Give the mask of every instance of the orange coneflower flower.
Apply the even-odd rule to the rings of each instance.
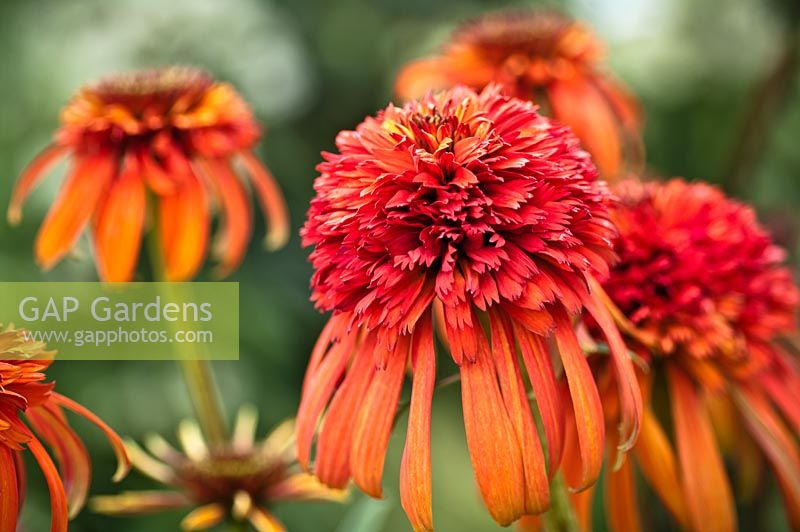
[[[117,454],[118,468],[114,478],[118,480],[126,475],[129,464],[122,441],[106,424],[90,411],[68,398],[55,392],[53,383],[45,383],[45,372],[52,362],[53,352],[45,350],[44,344],[29,340],[26,331],[7,328],[0,330],[0,532],[12,532],[16,530],[25,488],[25,476],[22,454],[29,450],[41,468],[50,492],[52,520],[51,531],[67,531],[69,518],[77,514],[84,504],[90,483],[91,467],[88,453],[82,441],[69,425],[64,410],[72,411],[98,426],[107,436]],[[57,468],[41,441],[49,445],[58,463]]]
[[[298,456],[304,467],[311,467],[311,446],[320,416],[326,411],[319,433],[314,471],[325,484],[342,488],[350,478],[369,495],[380,496],[384,459],[407,364],[413,367],[413,387],[401,485],[401,501],[415,529],[430,529],[430,413],[435,377],[434,314],[460,371],[467,442],[481,495],[495,520],[506,525],[524,514],[542,512],[549,504],[548,477],[555,472],[561,458],[564,408],[557,395],[555,370],[547,345],[549,339],[557,346],[580,424],[582,475],[573,487],[582,489],[596,480],[602,459],[604,431],[599,394],[574,334],[571,319],[585,307],[594,314],[607,315],[586,283],[595,274],[605,275],[614,256],[610,244],[615,232],[607,216],[611,197],[588,157],[569,130],[538,115],[534,104],[504,95],[495,85],[478,94],[463,86],[398,108],[392,105],[336,139],[339,153],[325,153],[303,234],[305,245],[313,245],[313,297],[319,308],[334,312],[317,343],[306,374],[298,417]],[[626,351],[614,350],[625,413],[621,425],[622,450],[632,443],[638,428],[639,394]],[[547,457],[540,444],[523,379],[523,366],[536,397],[547,443]],[[619,337],[612,323],[605,332]]]
[[[168,280],[184,280],[193,276],[203,262],[207,247],[211,201],[218,203],[224,217],[214,250],[220,262],[219,272],[224,275],[235,269],[243,258],[251,233],[251,216],[247,193],[231,163],[240,161],[251,181],[269,223],[268,248],[280,247],[288,237],[287,210],[274,179],[251,151],[261,133],[249,107],[229,84],[217,82],[204,71],[185,67],[170,67],[111,76],[82,88],[62,112],[61,124],[54,141],[22,172],[7,213],[11,223],[20,221],[22,204],[39,180],[60,160],[70,155],[73,164],[64,185],[37,236],[35,247],[36,261],[45,269],[54,266],[73,246],[90,219],[98,272],[105,281],[128,281],[133,275],[145,226],[149,200],[157,205],[158,231]]]
[[[92,498],[92,508],[97,512],[114,515],[133,515],[197,506],[181,521],[181,528],[188,531],[211,529],[229,519],[241,522],[249,522],[258,532],[277,532],[285,529],[270,512],[268,507],[279,502],[320,500],[341,501],[346,498],[346,492],[325,487],[309,474],[297,471],[294,449],[294,421],[287,421],[280,425],[262,442],[254,442],[258,415],[252,408],[241,408],[231,441],[223,448],[209,448],[203,439],[198,426],[187,420],[179,426],[178,435],[183,448],[181,453],[160,436],[151,436],[146,444],[152,456],[132,442],[127,443],[134,467],[160,483],[174,487],[176,491],[156,491],[134,492]]]
[[[625,167],[641,158],[639,108],[633,97],[618,83],[596,67],[602,55],[602,45],[582,24],[556,12],[530,10],[490,14],[466,23],[456,30],[440,56],[412,62],[401,71],[396,82],[396,91],[401,98],[417,97],[432,89],[461,84],[481,88],[492,82],[499,82],[510,95],[540,103],[554,118],[571,127],[591,154],[604,177],[615,178],[624,173]]]
[[[649,363],[650,371],[639,375],[646,402],[640,438],[633,451],[634,459],[607,476],[606,504],[611,528],[626,532],[643,529],[635,500],[633,461],[680,525],[694,531],[728,531],[737,528],[734,500],[723,458],[728,453],[745,479],[761,458],[770,464],[778,480],[793,528],[800,527],[800,449],[796,435],[800,432],[800,365],[779,340],[783,336],[795,334],[799,293],[789,270],[781,265],[785,253],[775,246],[750,207],[725,197],[717,188],[704,184],[690,184],[678,179],[662,184],[628,184],[621,188],[622,203],[612,216],[620,231],[615,248],[621,259],[603,285],[619,312],[617,317],[626,332],[628,344]],[[595,368],[602,396],[615,379],[600,357]],[[603,400],[608,422],[615,422],[620,412],[612,393]],[[662,424],[671,417],[671,430]]]

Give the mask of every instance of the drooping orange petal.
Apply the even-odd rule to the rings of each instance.
[[[617,382],[621,408],[621,416],[619,444],[618,451],[624,454],[632,448],[639,433],[643,407],[642,402],[642,395],[628,350],[616,326],[610,313],[593,294],[589,294],[582,298],[584,305],[589,313],[595,320],[603,332],[609,345]],[[602,290],[598,283],[593,283],[593,291]],[[615,462],[619,464],[619,457]]]
[[[185,531],[192,531],[207,530],[220,524],[226,519],[227,513],[226,508],[218,503],[212,503],[197,508],[193,510],[182,519],[181,524],[181,529]]]
[[[305,470],[309,469],[312,443],[319,418],[335,390],[339,379],[344,371],[356,340],[357,332],[350,332],[334,343],[314,374],[307,378],[308,385],[304,385],[303,392],[298,410],[296,426],[298,461]]]
[[[265,509],[255,506],[251,510],[248,516],[248,520],[257,532],[285,532],[285,527],[278,521],[279,520]]]
[[[496,374],[485,337],[481,333],[477,350],[474,354],[465,353],[460,369],[462,385],[462,401],[467,443],[477,483],[486,506],[493,518],[502,526],[507,526],[525,514],[525,489],[524,468],[520,449],[498,386]]]
[[[70,517],[71,519],[81,510],[85,502],[89,487],[91,475],[91,465],[88,452],[82,441],[57,413],[46,407],[30,409],[25,413],[32,426],[53,450],[58,461],[62,480],[68,498]]]
[[[341,502],[347,499],[348,494],[347,490],[332,489],[321,483],[316,476],[306,473],[301,472],[290,475],[279,482],[272,485],[264,495],[271,501],[287,500],[288,501],[328,501]]]
[[[35,244],[35,254],[38,264],[44,269],[51,269],[73,246],[92,215],[99,200],[116,171],[117,159],[108,153],[103,153],[75,160],[73,167],[53,205],[47,215],[37,236]]]
[[[22,206],[30,193],[53,166],[59,162],[68,152],[68,146],[49,145],[33,159],[20,176],[13,190],[7,213],[7,219],[10,224],[15,225],[20,222],[22,214],[21,212]]]
[[[400,491],[401,503],[415,531],[433,531],[433,524],[431,502],[432,498],[431,473],[431,405],[435,386],[436,368],[435,350],[431,315],[429,311],[422,318],[415,329],[412,344],[413,383],[406,440],[402,458],[400,474]]]
[[[736,529],[736,517],[731,489],[725,471],[724,466],[705,407],[691,381],[680,368],[670,365],[667,370],[676,443],[688,511],[688,521],[693,529],[715,532],[728,532]]]
[[[27,443],[28,448],[38,463],[44,475],[50,495],[51,515],[51,532],[67,532],[68,528],[68,504],[66,494],[57,469],[41,443],[30,433],[30,439]]]
[[[350,451],[350,466],[353,479],[362,491],[373,497],[382,497],[382,488],[381,483],[386,452],[394,421],[408,358],[410,340],[407,334],[399,338],[393,351],[387,354],[385,367],[376,367],[371,382],[360,411],[356,415],[357,419],[353,434],[353,444]],[[376,356],[376,360],[382,357]]]
[[[17,481],[17,462],[14,457],[15,452],[8,447],[0,444],[0,532],[13,532],[17,527],[17,522],[20,505],[19,492]]]
[[[650,408],[646,408],[643,413],[640,437],[633,451],[636,457],[639,468],[650,485],[681,526],[685,528],[688,524],[683,490],[679,477],[675,455],[671,444],[659,422]]]
[[[78,403],[69,398],[58,393],[53,392],[51,396],[58,404],[84,418],[102,431],[108,440],[117,458],[117,469],[112,479],[117,482],[123,479],[129,471],[131,466],[124,443],[117,433],[112,429],[101,419],[92,412]]]
[[[123,492],[117,495],[103,496],[96,496],[91,498],[89,505],[92,510],[96,512],[111,515],[140,515],[187,507],[192,503],[185,494],[177,492],[160,490],[154,491]]]
[[[193,277],[201,265],[206,252],[209,230],[209,213],[206,194],[200,181],[196,178],[184,180],[175,193],[163,196],[159,200],[159,219],[166,280],[173,281],[183,281]]]
[[[438,58],[428,58],[409,63],[398,73],[395,85],[395,92],[401,101],[418,98],[429,92],[445,88],[452,83],[446,73],[445,62]]]
[[[325,415],[322,426],[319,432],[314,472],[324,484],[339,489],[346,487],[350,474],[349,458],[353,432],[356,421],[354,413],[359,412],[361,405],[374,373],[375,334],[370,334],[356,351],[351,365],[344,380],[335,394]]]
[[[140,166],[135,155],[131,152],[125,156],[122,168],[117,178],[113,180],[105,197],[100,206],[94,225],[94,240],[98,270],[102,280],[112,282],[131,281],[139,254],[141,239],[146,213],[146,194]]]
[[[555,475],[562,458],[564,442],[564,415],[552,362],[547,347],[543,338],[530,332],[514,323],[514,331],[534,394],[541,419],[547,443],[548,471],[550,478]]]
[[[769,461],[778,479],[793,529],[800,529],[800,453],[796,439],[773,409],[764,395],[748,387],[742,387],[733,391],[733,398],[749,431]]]
[[[611,530],[622,532],[637,532],[643,530],[640,520],[637,494],[631,461],[627,460],[622,462],[616,471],[606,471],[606,479],[605,504],[608,520]],[[617,442],[609,442],[613,445]]]
[[[529,401],[522,378],[512,328],[510,322],[497,311],[489,312],[492,343],[492,357],[495,362],[501,392],[522,457],[525,483],[525,513],[538,514],[547,509],[550,503],[548,474],[545,465],[545,459],[538,433],[534,423]]]
[[[564,432],[564,448],[561,469],[566,485],[578,485],[581,480],[583,467],[575,416],[572,408],[568,408],[565,415]],[[579,529],[583,532],[591,532],[592,514],[592,507],[596,488],[596,484],[580,492],[571,492],[569,496],[570,504],[574,510]],[[559,392],[566,406],[571,406],[571,400],[567,384],[562,382]]]
[[[588,364],[576,337],[571,320],[563,308],[557,306],[553,311],[555,326],[555,336],[567,381],[574,411],[581,456],[582,470],[579,484],[570,487],[577,491],[585,489],[597,480],[602,466],[605,430],[602,407],[597,387]]]
[[[555,80],[548,87],[547,93],[552,107],[554,118],[570,127],[581,140],[585,149],[591,153],[595,162],[603,175],[613,177],[619,173],[621,164],[621,142],[618,122],[608,102],[600,91],[583,76],[577,76],[567,80]]]
[[[220,198],[223,212],[223,219],[214,246],[214,252],[220,261],[218,273],[221,277],[227,276],[237,268],[243,259],[251,235],[252,227],[250,205],[245,189],[228,162],[220,159],[201,159],[199,163],[209,181],[215,184],[217,195]]]
[[[275,179],[266,167],[249,151],[240,152],[242,162],[251,179],[253,186],[261,204],[263,214],[267,223],[267,231],[265,243],[268,250],[274,250],[282,247],[288,242],[290,234],[290,223],[288,211],[283,195]]]

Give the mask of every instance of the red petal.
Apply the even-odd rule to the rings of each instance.
[[[602,466],[603,456],[603,446],[605,439],[605,428],[602,407],[597,387],[587,361],[574,333],[572,322],[564,309],[557,306],[553,311],[555,326],[555,336],[568,384],[575,415],[579,444],[581,452],[582,471],[578,485],[571,487],[577,491],[585,489],[597,480]]]
[[[407,433],[400,471],[400,489],[401,503],[415,531],[433,531],[433,525],[431,503],[432,496],[431,481],[431,444],[430,440],[431,414],[431,404],[434,391],[436,374],[436,362],[431,315],[427,312],[418,323],[414,333],[411,352],[413,360],[413,382]]]
[[[37,461],[45,477],[50,495],[51,513],[51,532],[67,532],[68,528],[68,506],[66,494],[58,472],[51,459],[39,441],[30,433],[30,439],[27,443],[29,449]]]
[[[255,156],[252,152],[245,151],[240,153],[244,165],[251,178],[254,188],[262,206],[262,210],[267,222],[266,248],[270,250],[275,250],[285,245],[289,238],[290,228],[288,210],[282,193],[275,179],[269,171]]]
[[[492,339],[492,357],[495,362],[501,392],[522,456],[525,480],[525,513],[538,514],[547,509],[550,503],[549,490],[549,481],[545,465],[544,455],[538,433],[534,423],[529,401],[522,378],[511,325],[498,311],[489,313]]]
[[[521,453],[498,386],[496,374],[485,338],[481,335],[482,340],[473,360],[464,358],[461,368],[463,413],[468,447],[478,486],[490,514],[502,526],[509,525],[525,513],[525,489],[524,468]]]
[[[409,335],[400,336],[393,351],[388,355],[386,367],[377,367],[357,418],[353,436],[353,443],[350,453],[350,466],[354,481],[364,492],[373,497],[382,497],[381,482],[386,451],[393,426],[409,352]]]
[[[709,418],[703,402],[699,398],[694,385],[680,368],[669,366],[667,374],[670,390],[670,397],[675,434],[690,523],[694,530],[712,530],[727,531],[736,529],[736,515],[731,490]]]
[[[51,168],[63,157],[67,154],[68,150],[67,146],[50,145],[37,155],[20,176],[13,190],[7,213],[7,218],[10,224],[14,225],[18,224],[21,219],[21,212],[22,206],[30,193]]]
[[[17,520],[20,507],[19,487],[17,483],[17,462],[14,455],[17,454],[6,446],[0,443],[0,531],[5,532],[14,532],[17,528]]]
[[[53,205],[48,213],[36,239],[35,252],[37,261],[42,268],[50,270],[73,246],[92,215],[101,196],[116,171],[117,162],[116,158],[106,153],[75,160],[74,166]]]
[[[113,181],[99,209],[94,226],[94,237],[98,270],[102,280],[112,282],[131,280],[137,262],[146,212],[146,195],[140,167],[134,154],[129,153],[125,156],[122,169],[116,180]]]
[[[239,266],[247,249],[252,229],[250,206],[245,189],[228,162],[220,159],[205,159],[198,162],[205,173],[208,181],[215,184],[217,195],[220,199],[223,212],[223,218],[213,250],[220,260],[218,274],[222,277],[229,275]]]

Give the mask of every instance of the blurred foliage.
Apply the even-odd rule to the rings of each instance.
[[[533,2],[458,0],[271,0],[72,0],[0,1],[0,170],[3,176],[0,204],[6,205],[11,185],[23,166],[50,139],[61,106],[81,83],[104,73],[148,65],[183,63],[200,65],[237,86],[254,107],[269,131],[259,151],[283,185],[297,230],[302,223],[321,150],[331,150],[337,131],[353,126],[390,100],[393,75],[404,61],[433,51],[458,21],[498,7],[528,5],[558,7],[587,20],[608,43],[609,66],[640,96],[647,120],[645,136],[651,172],[660,176],[678,175],[721,183],[753,94],[780,56],[787,29],[797,25],[797,0],[649,0],[588,0]],[[227,408],[232,413],[240,403],[253,403],[261,409],[262,433],[295,411],[306,358],[324,321],[308,301],[310,269],[296,236],[285,250],[266,255],[255,238],[248,260],[232,279],[241,282],[241,361],[216,365]],[[176,366],[164,363],[70,363],[56,364],[51,371],[61,391],[92,408],[125,435],[140,438],[150,431],[170,436],[177,422],[191,413]],[[781,243],[794,251],[797,246],[800,197],[800,85],[794,80],[775,120],[761,131],[765,146],[739,193],[755,203]],[[464,438],[457,386],[438,393],[433,412],[434,514],[439,530],[495,530],[474,489]],[[408,530],[397,496],[397,479],[405,425],[402,419],[393,437],[385,475],[388,503],[370,503],[356,493],[347,507],[327,504],[286,505],[275,510],[291,531]],[[45,275],[34,268],[31,249],[35,231],[60,180],[55,175],[31,198],[21,228],[1,227],[0,271],[4,280],[93,280],[95,272],[88,260],[71,260]],[[124,520],[84,513],[70,527],[77,532],[106,531],[175,530],[180,513]],[[767,482],[759,498],[741,506],[741,521],[746,529],[781,530],[785,525],[773,484]],[[93,493],[111,493],[112,454],[94,428],[76,421],[91,447],[95,466]],[[49,512],[42,480],[31,463],[31,488],[25,514],[25,531],[46,531]],[[645,514],[653,530],[672,530],[663,511],[655,507]],[[134,473],[122,485],[126,489],[155,487]],[[596,498],[596,530],[605,530],[600,497]]]

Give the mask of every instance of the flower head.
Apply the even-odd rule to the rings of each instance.
[[[119,466],[114,480],[119,480],[127,474],[128,460],[121,440],[103,421],[82,406],[54,391],[54,383],[45,381],[45,372],[52,363],[53,351],[47,351],[42,343],[30,340],[26,331],[7,328],[0,331],[0,531],[16,531],[25,488],[25,473],[22,455],[26,451],[32,454],[42,470],[49,489],[51,501],[51,531],[67,531],[69,518],[77,514],[85,502],[91,478],[91,466],[87,449],[80,438],[69,425],[64,411],[69,409],[98,426],[107,436],[117,454]],[[58,464],[57,468],[41,441],[50,446]]]
[[[629,345],[650,364],[650,372],[639,375],[646,402],[640,439],[633,451],[636,461],[648,481],[681,525],[698,530],[711,521],[723,529],[735,528],[735,507],[723,460],[724,452],[735,456],[739,467],[751,466],[753,456],[764,456],[777,475],[794,527],[800,522],[800,451],[792,431],[800,431],[800,367],[779,340],[796,332],[796,315],[800,294],[788,269],[781,264],[785,254],[758,223],[752,208],[725,197],[716,187],[675,179],[662,184],[627,183],[620,187],[621,204],[612,216],[620,231],[615,247],[620,259],[604,284]],[[609,477],[609,514],[615,528],[624,529],[623,523],[639,522],[635,504],[630,501],[633,480],[630,463]],[[673,431],[661,427],[666,414],[648,399],[661,386],[669,399]],[[604,364],[597,361],[596,372],[601,391],[613,381]],[[613,400],[604,401],[607,418],[613,422],[619,414]],[[746,447],[750,458],[742,459]]]
[[[92,507],[98,512],[115,515],[133,515],[196,506],[181,522],[182,530],[204,530],[213,528],[228,519],[247,521],[260,532],[273,532],[285,529],[267,509],[274,504],[288,501],[323,500],[342,501],[347,493],[322,486],[312,475],[297,471],[293,444],[294,425],[292,421],[285,422],[261,442],[254,442],[257,419],[257,413],[251,408],[241,408],[231,442],[221,448],[211,448],[204,442],[198,426],[192,422],[186,421],[179,426],[178,435],[183,448],[181,453],[158,435],[150,437],[146,444],[152,455],[148,454],[133,442],[127,442],[134,468],[159,482],[174,487],[175,491],[130,492],[117,495],[92,498]]]
[[[555,390],[555,373],[546,342],[552,336],[567,376],[577,416],[584,421],[580,438],[584,469],[576,489],[592,484],[600,468],[604,427],[597,389],[574,336],[571,319],[583,308],[609,318],[586,284],[596,274],[607,275],[614,230],[608,219],[610,195],[575,137],[566,129],[540,116],[532,104],[502,94],[495,85],[478,94],[463,86],[398,107],[391,106],[337,137],[338,153],[325,153],[303,233],[305,245],[313,245],[313,298],[320,309],[334,311],[309,362],[298,417],[298,452],[301,463],[310,468],[311,448],[319,416],[327,409],[318,439],[314,471],[325,484],[341,487],[351,478],[368,494],[379,497],[384,458],[407,363],[413,366],[413,387],[401,485],[402,503],[416,529],[430,529],[430,405],[435,378],[434,317],[460,370],[467,441],[481,494],[495,520],[506,525],[526,513],[542,512],[549,504],[548,479],[561,459],[564,410]],[[638,394],[627,353],[615,349],[626,416],[622,423],[624,447],[630,444],[637,430]],[[520,364],[525,366],[545,427],[547,458],[536,432]],[[620,337],[610,320],[601,318],[611,336]]]
[[[464,24],[456,30],[439,56],[410,63],[399,73],[396,89],[400,97],[411,98],[419,96],[429,90],[460,84],[481,88],[492,82],[501,83],[509,94],[541,103],[558,120],[571,127],[593,157],[603,175],[611,178],[623,173],[624,163],[639,156],[639,121],[637,104],[625,90],[596,67],[602,55],[602,45],[583,25],[553,11],[513,11],[487,15]]]
[[[45,269],[52,267],[71,249],[86,226],[91,225],[98,272],[105,281],[130,281],[136,265],[150,201],[156,204],[159,237],[167,279],[182,280],[192,277],[201,265],[206,252],[212,203],[219,204],[223,217],[214,250],[220,262],[220,274],[230,273],[242,260],[252,231],[248,195],[232,164],[239,160],[250,178],[270,226],[267,243],[272,248],[281,246],[288,237],[287,212],[274,179],[250,151],[260,137],[260,129],[247,105],[229,84],[217,82],[202,70],[185,67],[170,67],[111,76],[81,89],[62,112],[61,124],[53,143],[32,162],[19,179],[8,210],[8,219],[13,223],[20,221],[22,204],[36,184],[59,161],[69,155],[71,163],[64,186],[40,229],[35,245],[36,261]]]

